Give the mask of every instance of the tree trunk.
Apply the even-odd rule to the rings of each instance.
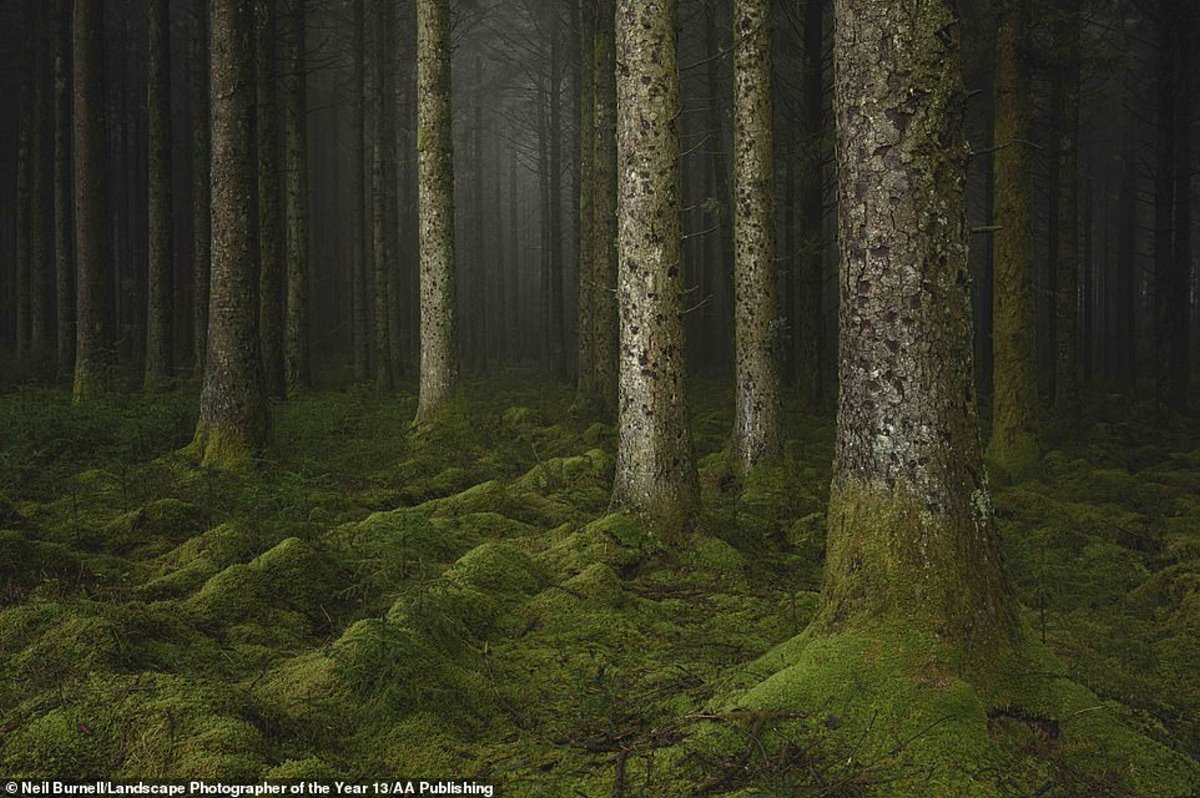
[[[288,25],[285,34],[284,105],[286,178],[285,185],[287,272],[287,288],[284,351],[286,389],[289,396],[307,390],[311,385],[309,339],[309,283],[308,182],[306,45],[305,0],[296,0],[287,18]]]
[[[580,51],[579,68],[580,107],[578,172],[579,178],[578,211],[578,277],[577,390],[576,403],[581,409],[595,401],[595,380],[596,356],[593,317],[596,299],[594,267],[595,259],[595,220],[594,216],[595,158],[595,140],[594,94],[596,6],[594,0],[578,0],[580,25],[579,34]]]
[[[617,78],[619,261],[618,289],[620,320],[618,450],[613,503],[643,517],[657,533],[667,538],[678,536],[691,522],[700,498],[684,395],[685,362],[682,299],[681,223],[678,128],[679,90],[675,37],[676,7],[674,0],[618,0],[616,35],[620,72]]]
[[[148,57],[147,62],[147,107],[149,124],[148,205],[149,233],[145,382],[146,390],[156,390],[173,377],[174,365],[173,312],[174,306],[174,225],[172,184],[170,30],[168,0],[151,0],[147,4]]]
[[[350,124],[352,137],[351,152],[351,228],[353,240],[351,250],[351,269],[354,367],[356,382],[365,383],[370,377],[370,354],[372,338],[369,332],[368,293],[365,251],[366,247],[364,173],[365,168],[364,115],[368,96],[365,81],[364,0],[353,0],[353,62],[352,75],[353,99],[350,110],[351,116]],[[377,104],[377,113],[383,107]]]
[[[108,156],[104,109],[103,72],[103,0],[75,0],[73,27],[75,196],[78,273],[77,342],[73,392],[76,402],[87,401],[105,393],[110,387],[115,344],[113,311],[114,305],[113,266],[110,244],[107,191],[105,176]]]
[[[778,345],[781,334],[776,307],[773,180],[773,125],[770,0],[733,0],[733,39],[739,43],[734,52],[734,132],[735,346],[735,409],[731,462],[734,472],[744,477],[754,466],[778,459],[782,453],[782,436],[780,427]]]
[[[1080,53],[1080,18],[1077,0],[1071,0],[1060,24],[1058,49],[1065,61],[1059,68],[1056,78],[1061,84],[1059,92],[1057,158],[1058,207],[1054,210],[1057,214],[1057,243],[1055,301],[1056,328],[1055,407],[1062,425],[1071,433],[1077,428],[1080,409],[1079,350],[1078,335],[1079,331],[1078,192],[1078,152]]]
[[[1037,383],[1035,335],[1036,321],[1032,276],[1032,204],[1029,156],[1030,92],[1022,56],[1027,43],[1028,0],[1006,0],[996,37],[994,142],[993,169],[994,222],[998,229],[993,232],[993,361],[992,428],[987,454],[990,463],[1011,476],[1021,476],[1038,462],[1038,446],[1036,437]]]
[[[418,20],[418,119],[421,352],[419,403],[415,424],[428,423],[450,398],[457,386],[459,372],[456,347],[455,320],[454,202],[453,186],[449,0],[416,0]]]
[[[70,81],[71,17],[72,0],[58,0],[55,11],[54,44],[54,214],[55,218],[54,239],[56,284],[57,368],[60,381],[65,382],[74,369],[76,338],[75,315],[75,267],[72,206]]]
[[[211,263],[211,117],[209,25],[209,0],[195,0],[192,7],[193,19],[192,61],[193,77],[192,182],[193,244],[193,333],[194,361],[197,374],[203,374],[207,349],[208,315]]]
[[[967,152],[962,131],[965,96],[959,72],[958,29],[951,2],[937,2],[910,16],[899,6],[867,0],[836,0],[835,54],[841,294],[839,364],[840,387],[826,567],[819,626],[832,630],[890,621],[937,636],[982,665],[985,656],[1004,651],[1018,633],[1016,602],[1003,567],[982,462],[973,377],[964,187]]]
[[[807,0],[804,21],[805,70],[804,75],[806,157],[803,172],[802,224],[803,230],[802,278],[800,282],[800,309],[798,322],[795,326],[798,336],[798,371],[800,396],[810,409],[820,409],[824,404],[825,347],[824,280],[824,161],[827,149],[824,121],[824,50],[825,0]]]
[[[22,370],[29,365],[31,338],[31,302],[33,209],[33,167],[32,140],[37,134],[33,128],[34,86],[36,79],[35,59],[36,45],[36,27],[35,20],[37,5],[35,0],[26,0],[23,18],[23,67],[18,100],[19,106],[16,201],[16,305],[15,310],[18,365]]]
[[[566,380],[564,297],[563,223],[562,216],[562,136],[561,112],[562,94],[562,60],[560,34],[560,13],[557,5],[553,5],[550,33],[551,39],[551,57],[549,91],[549,227],[549,318],[550,374],[556,380]]]
[[[259,277],[259,343],[263,366],[263,390],[269,397],[284,397],[286,388],[284,361],[284,250],[283,213],[280,202],[280,167],[276,49],[279,28],[277,0],[256,0],[255,25],[256,29],[255,68],[257,107],[256,139],[258,159],[257,170],[260,272]]]
[[[385,3],[377,6],[376,56],[372,161],[372,242],[374,311],[375,385],[380,393],[390,392],[393,387],[390,338],[389,309],[391,305],[389,273],[394,256],[386,229],[395,222],[388,214],[386,162],[393,147],[394,128],[389,125],[388,101],[390,97],[390,38],[384,34],[387,29],[386,15],[392,13]]]
[[[261,377],[261,361],[258,349],[258,254],[256,244],[256,177],[253,159],[254,50],[252,6],[239,0],[212,0],[211,32],[212,40],[211,80],[212,96],[212,261],[208,347],[194,447],[205,467],[228,468],[240,466],[264,447],[267,436],[267,412]]]
[[[593,332],[595,352],[595,391],[607,413],[612,414],[617,406],[618,384],[617,372],[618,330],[617,277],[618,266],[617,247],[618,230],[617,211],[617,124],[616,109],[615,14],[614,0],[597,0],[595,48],[595,85],[594,108],[595,115],[594,264],[594,290]]]

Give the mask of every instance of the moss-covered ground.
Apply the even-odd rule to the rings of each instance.
[[[566,388],[515,381],[474,385],[439,425],[410,434],[414,396],[380,398],[365,390],[320,393],[273,406],[273,445],[253,467],[223,472],[198,468],[186,452],[194,426],[193,394],[118,397],[80,410],[65,393],[25,388],[0,397],[0,776],[259,779],[421,777],[477,778],[518,796],[1192,796],[1200,785],[1200,447],[1195,429],[1158,430],[1133,407],[1092,407],[1081,442],[1048,452],[1028,480],[995,489],[994,503],[1023,609],[1028,651],[991,684],[964,683],[938,641],[883,627],[828,638],[804,631],[818,605],[833,419],[789,410],[786,462],[738,483],[725,466],[730,396],[725,386],[695,385],[693,426],[701,467],[705,515],[687,545],[666,550],[631,519],[608,511],[615,438],[611,425],[572,415]]]

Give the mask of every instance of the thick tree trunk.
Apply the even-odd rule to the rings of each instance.
[[[594,288],[593,333],[595,352],[595,392],[606,412],[610,414],[616,410],[618,390],[617,368],[618,332],[617,273],[618,269],[617,246],[618,231],[617,212],[617,137],[615,35],[614,31],[615,11],[614,0],[597,0],[594,78],[595,145],[594,162],[595,178],[594,201]]]
[[[932,634],[979,660],[1007,648],[1018,631],[1016,603],[1003,567],[982,462],[973,378],[964,190],[966,150],[962,129],[965,96],[959,72],[958,30],[952,1],[940,0],[912,16],[899,6],[867,0],[836,0],[835,54],[841,294],[839,365],[840,388],[834,470],[829,513],[829,544],[819,625],[830,630],[891,621]]]
[[[228,468],[242,465],[264,447],[267,436],[267,408],[261,380],[261,361],[258,349],[258,253],[256,245],[256,175],[253,160],[254,51],[252,5],[238,0],[212,0],[211,32],[212,144],[212,261],[208,347],[194,447],[204,467]]]
[[[170,29],[168,0],[150,0],[147,5],[148,62],[147,67],[147,107],[149,123],[148,205],[149,230],[145,386],[149,391],[161,388],[165,382],[173,377],[174,367],[173,313],[174,307],[174,223],[172,186]]]
[[[106,174],[107,156],[103,79],[103,0],[75,0],[73,27],[75,200],[78,281],[77,306],[77,342],[73,392],[76,402],[89,400],[106,392],[110,386],[115,345],[113,265],[110,245]]]
[[[1035,307],[1032,279],[1032,206],[1029,156],[1030,94],[1023,58],[1027,38],[1028,0],[1006,0],[1001,10],[1000,24],[996,37],[993,184],[995,230],[992,237],[993,257],[993,364],[992,427],[988,450],[988,461],[1009,475],[1020,476],[1036,464],[1039,452],[1036,438],[1037,388],[1035,333]]]
[[[353,239],[351,250],[351,271],[353,326],[353,346],[355,377],[358,382],[365,383],[370,377],[370,351],[373,338],[369,333],[368,286],[365,251],[367,245],[365,211],[364,173],[365,169],[364,114],[368,98],[365,80],[364,0],[353,0],[353,64],[351,80],[354,94],[350,110],[351,116],[350,125],[353,138],[351,146],[351,228]],[[377,105],[377,115],[382,106]]]
[[[211,122],[209,52],[209,0],[195,0],[192,7],[193,24],[192,53],[193,87],[192,173],[193,255],[192,271],[193,283],[193,333],[194,362],[197,374],[203,374],[207,348],[208,314],[211,261]]]
[[[307,390],[311,384],[309,340],[309,281],[308,186],[309,180],[307,134],[307,81],[305,0],[296,0],[287,16],[287,29],[283,38],[285,46],[284,86],[285,165],[286,169],[285,196],[287,268],[286,311],[284,349],[286,391],[290,395]]]
[[[735,304],[735,409],[731,463],[735,472],[743,476],[757,465],[778,459],[782,453],[782,435],[780,427],[778,344],[781,335],[775,296],[773,169],[773,116],[770,42],[770,0],[733,0],[733,39],[739,43],[734,53],[734,174]]]
[[[391,304],[389,273],[394,259],[388,227],[395,222],[388,214],[388,180],[386,163],[393,148],[394,127],[389,124],[391,114],[388,113],[391,83],[390,78],[390,46],[385,15],[392,13],[383,5],[379,5],[377,18],[376,55],[372,161],[372,246],[374,310],[375,385],[379,392],[390,392],[393,387],[389,315]]]
[[[682,279],[678,117],[679,91],[675,37],[676,7],[674,0],[618,0],[617,27],[617,115],[619,250],[618,298],[620,309],[618,447],[613,503],[644,518],[659,535],[677,537],[690,523],[700,500],[684,395],[685,360],[682,312]]]
[[[263,366],[263,389],[268,397],[283,397],[286,389],[284,361],[284,286],[285,282],[283,216],[280,200],[280,175],[278,79],[276,64],[276,43],[279,31],[277,0],[256,0],[255,24],[256,32],[255,67],[257,110],[256,139],[258,159],[257,170],[260,272],[259,277],[259,343]]]
[[[57,368],[60,381],[65,382],[74,370],[76,338],[75,315],[75,269],[72,200],[71,151],[71,75],[71,16],[72,0],[57,0],[55,12],[54,43],[54,214],[55,218],[54,239],[56,287]]]
[[[555,4],[551,17],[551,57],[549,87],[549,153],[549,256],[548,291],[549,355],[550,375],[556,380],[564,380],[566,376],[564,298],[563,222],[562,217],[562,142],[561,106],[562,98],[562,60],[560,34],[560,12]]]
[[[1057,245],[1055,299],[1056,331],[1055,387],[1054,404],[1064,428],[1073,432],[1078,423],[1080,408],[1079,347],[1079,266],[1077,245],[1078,233],[1078,152],[1080,53],[1080,20],[1078,0],[1072,0],[1062,12],[1066,17],[1060,22],[1059,51],[1065,60],[1059,69],[1056,78],[1060,83],[1058,117],[1057,163],[1058,207],[1054,209],[1057,214]]]
[[[427,423],[445,405],[457,387],[459,371],[456,346],[455,317],[454,207],[453,186],[449,0],[417,0],[418,42],[418,122],[421,352],[419,404],[415,424]]]
[[[578,261],[577,406],[582,408],[596,401],[595,388],[596,353],[593,320],[596,301],[594,266],[595,262],[595,218],[594,199],[595,177],[595,144],[596,138],[594,108],[596,3],[592,0],[578,0],[580,25],[579,36],[580,47],[579,72],[580,106],[578,172],[579,178],[578,213]]]

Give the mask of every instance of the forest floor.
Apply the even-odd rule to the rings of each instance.
[[[731,419],[728,386],[695,385],[691,408],[704,496],[704,518],[684,546],[664,546],[608,507],[615,439],[613,427],[571,414],[569,390],[513,380],[466,385],[467,400],[448,424],[411,436],[415,396],[379,397],[366,390],[323,392],[273,406],[273,444],[255,470],[235,474],[198,470],[182,452],[194,425],[194,393],[118,397],[81,410],[62,392],[25,387],[0,396],[0,776],[73,780],[200,778],[213,780],[471,778],[514,796],[866,795],[1191,796],[1200,788],[1200,441],[1196,428],[1160,431],[1119,397],[1093,408],[1080,443],[1048,452],[1032,479],[994,489],[994,502],[1041,682],[1062,685],[1055,711],[985,704],[950,676],[929,670],[921,652],[867,639],[861,651],[829,651],[830,684],[774,703],[753,698],[806,645],[810,660],[824,651],[803,634],[818,602],[833,420],[788,409],[787,461],[741,485],[729,475],[723,452]],[[845,668],[845,656],[892,663],[890,677],[875,682]]]

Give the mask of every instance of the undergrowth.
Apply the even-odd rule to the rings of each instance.
[[[965,684],[946,663],[938,643],[897,628],[868,629],[828,639],[805,631],[818,606],[833,420],[789,410],[785,460],[738,483],[727,469],[728,389],[696,385],[693,422],[705,506],[699,528],[685,546],[666,551],[627,516],[609,513],[615,434],[610,423],[570,414],[572,396],[564,387],[503,381],[466,387],[467,399],[438,426],[409,433],[416,398],[356,389],[315,394],[272,406],[274,443],[252,470],[230,473],[199,470],[177,451],[191,440],[194,398],[187,390],[153,397],[121,396],[81,410],[62,392],[23,388],[0,398],[0,772],[11,777],[292,779],[432,776],[480,779],[500,785],[505,795],[578,796],[1187,796],[1200,786],[1200,478],[1195,430],[1158,433],[1131,414],[1093,420],[1080,444],[1047,453],[1031,479],[996,491],[994,505],[1023,609],[1028,651],[997,685]]]

